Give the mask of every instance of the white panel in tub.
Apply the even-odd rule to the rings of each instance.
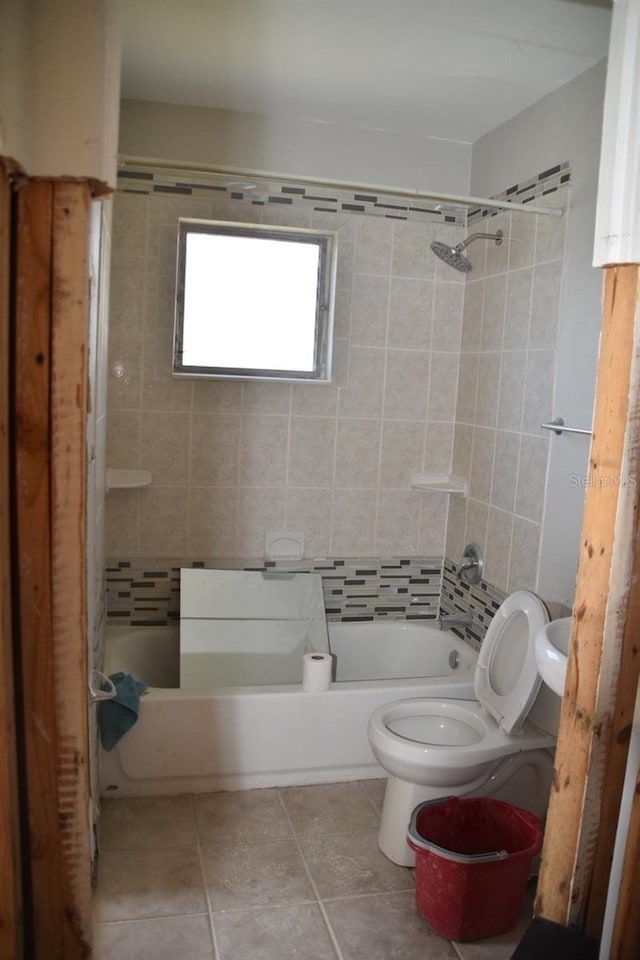
[[[309,619],[320,616],[324,619],[324,607],[321,576],[317,574],[291,574],[275,572],[204,569],[181,569],[180,618],[264,619]]]

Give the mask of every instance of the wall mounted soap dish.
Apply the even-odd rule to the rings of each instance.
[[[138,488],[144,487],[150,485],[152,481],[152,476],[150,472],[145,470],[130,470],[109,468],[106,472],[106,480],[105,484],[107,493],[113,489]]]

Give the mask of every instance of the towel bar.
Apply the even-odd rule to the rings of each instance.
[[[578,428],[566,426],[562,417],[558,417],[550,422],[543,423],[539,426],[543,429],[553,430],[557,435],[561,435],[564,432],[591,436],[592,432],[590,429]]]

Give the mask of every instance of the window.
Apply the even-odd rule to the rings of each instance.
[[[214,221],[180,220],[179,227],[175,334],[174,339],[174,374],[178,376],[220,378],[331,381],[331,344],[337,245],[335,235],[294,228],[272,227]]]

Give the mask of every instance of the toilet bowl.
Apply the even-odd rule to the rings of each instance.
[[[534,642],[536,633],[549,619],[545,605],[532,593],[518,590],[505,600],[492,620],[479,653],[474,679],[475,700],[420,698],[396,701],[381,706],[369,717],[368,738],[375,757],[388,774],[379,838],[380,849],[389,859],[404,866],[414,865],[414,855],[406,842],[407,827],[414,808],[423,801],[445,796],[493,796],[521,806],[542,817],[546,811],[553,769],[553,754],[561,699],[543,686],[536,665]]]

